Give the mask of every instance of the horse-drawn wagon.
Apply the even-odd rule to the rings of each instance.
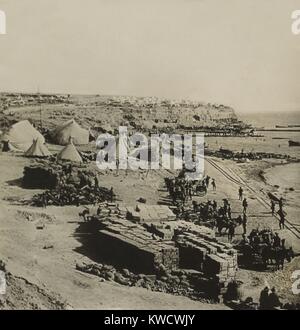
[[[240,254],[239,255],[240,264],[244,265],[248,267],[262,267],[265,269],[272,265],[275,265],[276,270],[283,269],[284,264],[285,260],[290,262],[294,256],[294,253],[292,247],[287,248],[284,243],[284,240],[280,240],[279,236],[275,234],[275,236],[270,229],[266,229],[261,231],[253,230],[251,234],[249,235],[250,239],[242,241],[239,245],[236,246]],[[275,242],[277,237],[278,243]],[[255,232],[252,236],[250,235]]]

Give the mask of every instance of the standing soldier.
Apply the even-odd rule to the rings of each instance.
[[[271,310],[276,308],[277,307],[281,307],[282,305],[278,296],[276,292],[276,290],[274,287],[271,289],[271,293],[269,294],[268,301],[268,309],[272,309]]]
[[[97,176],[98,175],[95,175],[94,182],[94,189],[95,193],[97,193],[99,186],[99,182]]]
[[[46,208],[47,206],[47,199],[45,194],[43,194],[42,197],[42,204],[43,208]]]
[[[243,191],[242,187],[240,187],[238,193],[239,191],[239,200],[241,200],[242,202],[243,198]]]
[[[275,201],[273,200],[271,200],[271,212],[274,217],[275,209]]]
[[[228,241],[231,242],[235,235],[235,227],[232,221],[231,220],[228,228]]]
[[[269,292],[269,288],[267,286],[261,291],[259,301],[260,306],[259,304],[259,309],[262,310],[268,309]]]
[[[110,202],[112,203],[113,202],[114,194],[113,187],[111,187],[110,192]]]
[[[281,243],[281,240],[277,232],[276,232],[273,239],[273,246],[274,248],[279,247],[280,247]]]
[[[242,204],[243,206],[243,213],[246,214],[248,205],[248,203],[245,197]]]
[[[217,211],[217,204],[216,200],[213,200],[213,210],[216,211]]]
[[[207,186],[205,180],[203,183],[203,188],[206,195],[207,193]]]
[[[211,178],[207,175],[205,179],[205,182],[208,190],[210,179]]]
[[[228,218],[231,220],[231,214],[232,216],[231,210],[231,206],[229,203],[227,209]]]
[[[71,175],[73,170],[72,164],[70,162],[68,169],[68,174]]]
[[[224,214],[227,215],[229,203],[228,199],[223,199],[223,202]]]
[[[282,210],[283,206],[283,198],[281,197],[279,201],[279,210]]]
[[[247,229],[247,216],[245,212],[243,215],[242,222],[243,230],[243,234],[246,235]]]
[[[280,229],[284,229],[285,227],[285,214],[283,210],[284,209],[279,209],[278,214],[280,218],[279,221],[279,227]]]
[[[213,190],[214,191],[216,191],[216,183],[214,177],[212,180],[212,184],[211,182]]]

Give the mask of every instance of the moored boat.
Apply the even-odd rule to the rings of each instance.
[[[296,141],[290,140],[288,142],[290,147],[293,146],[300,146],[300,141]]]

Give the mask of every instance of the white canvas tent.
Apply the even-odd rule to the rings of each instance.
[[[89,137],[90,133],[89,130],[84,129],[79,126],[77,122],[73,119],[72,119],[62,125],[57,127],[53,132],[52,130],[51,136],[54,142],[60,145],[68,145],[70,138],[72,138],[74,144],[77,145],[84,145],[89,143]]]
[[[38,132],[32,125],[28,120],[23,120],[11,126],[11,127],[7,133],[2,136],[1,140],[9,143],[9,145],[15,149],[22,151],[27,151],[30,147],[35,139],[41,140],[41,144],[45,142],[45,140],[41,133]]]
[[[57,156],[57,159],[62,160],[63,160],[82,163],[83,162],[82,158],[74,145],[72,141],[72,139],[70,139],[70,140],[67,146],[66,146],[61,150]]]
[[[40,140],[36,139],[35,139],[32,144],[30,148],[25,152],[25,156],[30,157],[47,157],[52,155],[46,146],[46,145],[41,142]]]

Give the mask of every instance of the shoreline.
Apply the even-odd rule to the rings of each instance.
[[[287,162],[285,163],[275,164],[271,164],[262,170],[261,174],[260,175],[261,179],[265,182],[265,184],[273,188],[278,186],[280,188],[294,188],[292,187],[287,187],[283,185],[273,184],[275,183],[271,181],[274,179],[270,177],[276,175],[272,173],[269,172],[276,169],[277,167],[280,172],[284,166],[286,171],[286,167],[296,166],[297,162]],[[297,185],[297,181],[293,181],[296,183]],[[300,165],[298,165],[299,166],[300,168]]]

